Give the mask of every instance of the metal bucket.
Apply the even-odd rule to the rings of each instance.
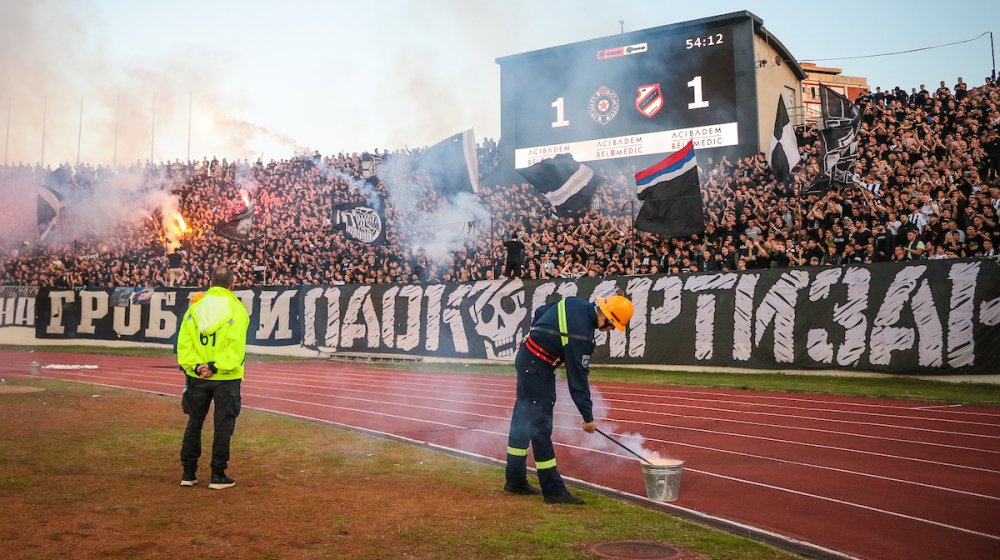
[[[671,502],[678,499],[682,472],[684,461],[676,460],[665,460],[652,464],[642,464],[643,474],[647,495],[650,500],[660,502]]]
[[[41,364],[37,361],[32,361],[30,365],[30,370],[32,375],[40,375],[41,371]]]

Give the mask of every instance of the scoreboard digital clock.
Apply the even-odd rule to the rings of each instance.
[[[560,153],[571,153],[578,162],[639,158],[638,163],[673,152],[692,139],[698,150],[710,150],[710,154],[743,156],[757,152],[758,127],[754,79],[753,22],[745,13],[666,26],[500,58],[501,74],[501,157],[518,170]]]

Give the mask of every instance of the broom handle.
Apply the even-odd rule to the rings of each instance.
[[[628,447],[624,445],[598,428],[595,430],[600,434],[627,451],[636,457],[648,464],[652,465],[652,463]]]

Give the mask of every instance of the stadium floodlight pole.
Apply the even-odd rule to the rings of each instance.
[[[191,159],[190,155],[191,141],[192,119],[193,97],[193,92],[189,90],[189,111],[188,132],[187,155],[187,162],[190,163]]]
[[[12,97],[9,97],[8,107],[7,122],[6,130],[5,149],[4,165],[6,166],[8,162],[9,142],[9,138],[11,118]]]
[[[623,34],[624,34],[624,20],[622,19],[619,20],[620,26],[620,33]]]
[[[149,162],[152,166],[154,157],[155,135],[155,120],[156,100],[156,96],[155,91],[152,98],[151,128],[151,148]]]
[[[995,53],[994,48],[993,35],[992,31],[989,32],[990,38],[991,49],[992,67],[992,78],[995,82],[997,77],[996,74],[996,70]]]
[[[41,154],[40,163],[40,167],[44,168],[45,137],[46,133],[47,104],[47,96],[43,98],[43,111],[42,134]]]
[[[78,150],[76,162],[76,166],[78,169],[80,162],[80,158],[82,139],[82,118],[84,102],[84,98],[85,97],[81,96],[80,110],[78,132]]]
[[[120,93],[116,100],[116,110],[115,131],[114,138],[113,161],[113,171],[117,171],[117,156],[118,134],[119,127],[120,109]]]

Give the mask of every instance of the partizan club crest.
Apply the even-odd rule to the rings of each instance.
[[[651,118],[659,112],[663,105],[663,99],[659,83],[654,84],[640,85],[637,89],[637,95],[635,100],[635,104],[638,111],[646,117]]]
[[[604,125],[611,121],[618,114],[620,102],[617,93],[606,86],[602,86],[590,97],[588,108],[590,115],[594,121]]]

